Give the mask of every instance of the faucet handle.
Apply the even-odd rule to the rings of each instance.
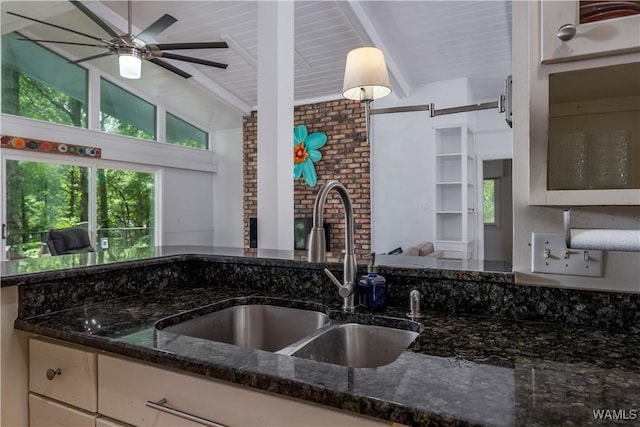
[[[342,298],[346,298],[350,296],[353,292],[353,283],[349,282],[343,285],[328,268],[325,268],[324,271],[330,279],[336,286],[339,294]]]
[[[345,298],[346,298],[352,295],[354,290],[353,282],[349,282],[345,284],[346,285],[340,287],[338,291],[340,297]]]
[[[339,288],[343,287],[342,286],[342,284],[328,268],[326,268],[323,270],[334,284]]]

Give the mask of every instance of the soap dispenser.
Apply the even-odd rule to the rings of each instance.
[[[358,282],[357,289],[357,297],[358,305],[366,309],[373,311],[378,311],[384,309],[386,306],[386,279],[377,273],[377,268],[375,264],[375,253],[371,253],[371,261],[368,267],[368,274],[361,276]]]

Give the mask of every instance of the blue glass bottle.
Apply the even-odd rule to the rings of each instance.
[[[386,306],[386,279],[377,273],[373,258],[375,254],[372,254],[372,262],[369,267],[369,273],[360,277],[357,285],[357,289],[356,293],[357,297],[357,305],[371,311],[378,311],[383,310]]]

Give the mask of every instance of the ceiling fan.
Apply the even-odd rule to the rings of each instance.
[[[164,58],[188,62],[225,69],[227,68],[227,64],[175,54],[167,51],[172,50],[222,48],[229,48],[225,41],[213,42],[161,43],[154,44],[148,42],[178,20],[172,16],[165,14],[137,35],[132,34],[132,1],[128,0],[128,33],[120,34],[78,0],[68,0],[107,33],[112,39],[105,39],[80,32],[75,30],[8,11],[7,13],[16,16],[86,37],[100,43],[87,43],[34,39],[20,39],[36,42],[53,43],[104,48],[106,52],[72,61],[72,63],[78,63],[111,55],[117,55],[119,59],[119,70],[122,77],[134,79],[140,78],[142,58],[185,78],[190,78],[192,75],[158,58]]]

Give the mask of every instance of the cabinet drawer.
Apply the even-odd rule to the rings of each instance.
[[[95,422],[95,426],[98,427],[132,427],[128,424],[123,423],[112,419],[104,417],[98,417]],[[178,425],[180,424],[175,424]]]
[[[97,414],[90,414],[77,409],[30,393],[29,396],[29,419],[30,427],[94,427]]]
[[[98,406],[101,414],[138,426],[151,426],[200,425],[146,406],[147,401],[156,402],[166,399],[165,405],[178,410],[228,426],[270,425],[282,427],[308,425],[313,421],[322,420],[322,425],[347,426],[387,426],[391,424],[352,415],[316,405],[279,397],[222,382],[169,371],[157,367],[103,355],[98,355],[98,363],[100,388]]]
[[[33,338],[29,342],[29,387],[30,391],[73,405],[91,412],[97,412],[97,359],[96,354],[78,349],[63,346]],[[47,372],[59,372],[49,378]]]

